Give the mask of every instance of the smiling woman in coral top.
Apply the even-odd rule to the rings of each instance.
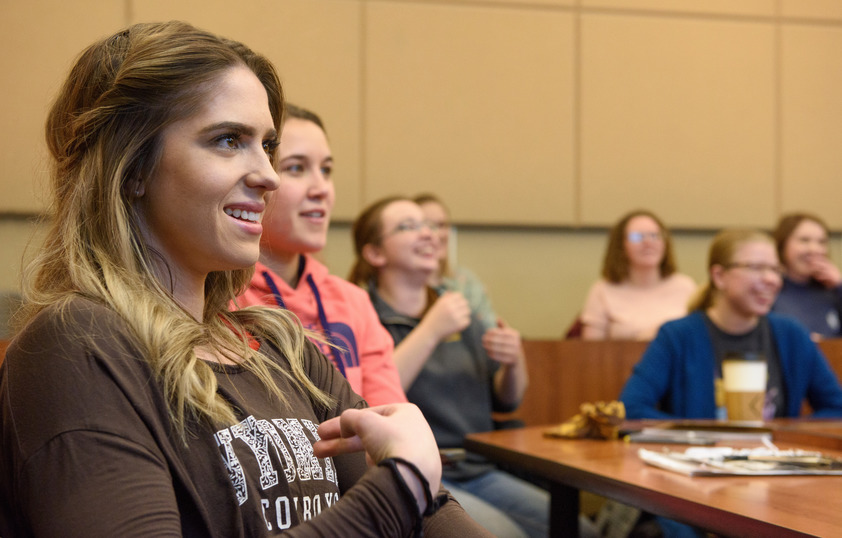
[[[238,300],[239,306],[268,305],[283,308],[296,314],[304,326],[322,335],[325,341],[319,343],[324,354],[329,357],[354,390],[373,405],[406,401],[392,356],[394,345],[388,333],[381,325],[365,291],[343,279],[329,273],[327,267],[311,256],[324,248],[335,198],[333,175],[334,162],[322,119],[310,110],[288,104],[280,142],[279,155],[280,186],[272,196],[264,224],[265,230],[261,240],[261,256],[248,288]]]

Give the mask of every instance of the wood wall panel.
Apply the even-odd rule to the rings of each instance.
[[[825,215],[837,229],[842,221],[831,217],[838,188],[832,174],[839,166],[834,144],[838,114],[840,4],[834,0],[456,0],[424,3],[398,0],[257,0],[234,9],[220,0],[89,0],[72,6],[53,0],[7,6],[0,68],[14,80],[0,114],[7,147],[22,146],[0,159],[0,211],[32,213],[41,209],[45,163],[41,131],[47,107],[73,56],[87,43],[130,22],[179,18],[244,41],[274,59],[291,100],[319,111],[326,119],[337,162],[337,219],[351,220],[366,203],[387,193],[435,190],[451,203],[456,222],[503,225],[605,226],[632,206],[650,206],[676,226],[709,229],[734,224],[768,226],[781,210],[806,207]]]
[[[48,180],[44,127],[49,107],[76,57],[87,45],[125,23],[125,14],[122,2],[107,0],[82,0],[71,2],[62,2],[54,0],[33,0],[25,2],[3,2],[0,20],[0,72],[3,78],[3,98],[0,104],[0,145],[3,149],[0,159],[0,212],[32,213],[41,211],[45,205]]]
[[[497,314],[528,338],[560,338],[578,314],[584,304],[588,290],[599,276],[607,238],[607,232],[596,230],[499,230],[492,233],[475,227],[458,230],[458,263],[472,270],[484,284]],[[707,252],[713,233],[673,233],[675,253],[679,269],[700,284],[706,279]],[[346,277],[354,261],[350,226],[335,224],[331,226],[326,248],[319,256],[335,274]],[[838,241],[832,241],[832,259],[839,260],[842,249]]]
[[[454,5],[464,4],[462,5],[481,4],[487,6],[490,4],[498,4],[505,7],[521,7],[525,8],[544,7],[554,7],[571,8],[575,6],[579,0],[451,0],[450,3]]]
[[[257,0],[246,2],[232,9],[230,2],[219,0],[144,0],[136,2],[133,11],[135,22],[176,19],[186,20],[197,26],[241,41],[270,58],[277,67],[288,100],[315,111],[323,117],[331,140],[336,166],[337,199],[334,217],[349,219],[355,217],[362,203],[360,118],[361,104],[361,27],[362,3],[354,0]]]
[[[831,19],[842,20],[842,3],[837,0],[780,0],[781,6],[781,15],[789,17],[803,17],[821,19]]]
[[[604,226],[634,207],[651,208],[674,226],[693,227],[744,225],[768,226],[775,214],[774,30],[771,24],[715,20],[584,14],[582,18],[582,136],[582,223]]]
[[[573,17],[567,12],[452,6],[444,4],[382,2],[368,4],[366,24],[366,73],[365,122],[366,200],[370,201],[385,195],[433,190],[448,201],[455,220],[482,223],[558,224],[574,221],[573,162]]]
[[[709,0],[705,1],[693,0],[581,0],[582,6],[586,8],[610,8],[630,11],[637,10],[650,10],[666,12],[676,12],[696,14],[733,15],[752,16],[771,16],[775,15],[776,0]]]
[[[839,202],[842,198],[842,152],[839,145],[842,140],[842,50],[842,26],[815,27],[793,25],[782,29],[781,94],[782,107],[781,122],[781,174],[782,178],[781,193],[784,211],[809,210],[822,216],[836,229],[842,228],[842,213]]]

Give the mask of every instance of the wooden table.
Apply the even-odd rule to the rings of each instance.
[[[551,482],[551,536],[578,536],[579,490],[585,490],[649,512],[700,527],[724,536],[842,536],[842,477],[830,476],[724,477],[690,477],[645,465],[636,454],[639,448],[657,448],[659,445],[626,443],[622,441],[566,440],[544,437],[544,426],[469,435],[464,446],[494,461],[535,474]],[[842,452],[822,447],[822,452],[842,458]],[[780,448],[809,447],[776,441]],[[673,450],[684,450],[684,445],[670,445]]]

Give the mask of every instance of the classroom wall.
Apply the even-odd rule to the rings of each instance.
[[[334,271],[344,275],[351,262],[349,223],[363,205],[385,194],[435,191],[449,203],[458,231],[458,261],[473,269],[485,282],[499,313],[533,339],[558,337],[575,316],[599,270],[607,227],[629,208],[651,208],[674,228],[679,267],[699,281],[703,278],[707,244],[715,229],[736,224],[770,228],[782,212],[804,208],[824,216],[835,230],[842,230],[842,213],[836,210],[842,187],[836,176],[842,162],[842,91],[842,2],[825,0],[255,0],[235,6],[219,0],[34,0],[24,3],[4,2],[0,27],[0,72],[4,72],[6,94],[0,110],[0,290],[16,290],[26,241],[44,232],[32,219],[45,210],[46,163],[42,132],[46,111],[74,56],[90,42],[133,22],[178,18],[246,42],[276,62],[290,100],[320,111],[326,121],[336,159],[337,207],[325,259]],[[834,233],[833,258],[839,264],[842,240]]]

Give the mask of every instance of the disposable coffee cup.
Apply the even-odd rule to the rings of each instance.
[[[764,356],[756,353],[746,353],[742,354],[727,354],[722,362],[722,368],[723,386],[728,419],[732,421],[762,422],[768,373],[767,364]]]

